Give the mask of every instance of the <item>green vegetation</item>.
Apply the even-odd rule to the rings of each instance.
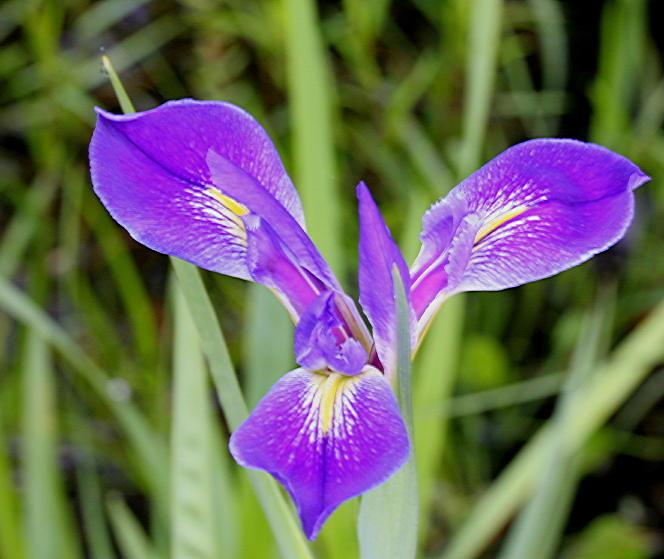
[[[355,0],[317,4],[309,0],[152,0],[5,0],[0,6],[0,336],[0,559],[112,558],[348,558],[381,555],[380,541],[366,524],[358,541],[357,518],[393,520],[405,511],[381,507],[380,499],[412,486],[416,468],[418,497],[406,503],[420,512],[417,525],[380,527],[402,546],[418,537],[418,556],[445,559],[647,558],[654,548],[656,464],[664,459],[664,433],[656,426],[654,407],[664,394],[661,367],[664,362],[664,76],[661,39],[657,44],[654,0],[607,0],[590,4],[552,0]],[[628,156],[654,178],[637,193],[637,216],[628,238],[611,252],[555,278],[500,293],[469,294],[449,301],[435,322],[412,367],[412,385],[400,379],[413,398],[412,416],[416,454],[404,477],[358,507],[357,499],[339,508],[313,544],[303,539],[288,499],[269,475],[238,469],[226,450],[228,434],[280,374],[293,367],[290,322],[265,289],[208,273],[142,248],[114,223],[92,193],[86,160],[96,105],[117,111],[143,110],[180,97],[226,100],[247,108],[268,129],[302,195],[311,233],[351,294],[355,292],[357,230],[354,185],[366,180],[409,259],[415,256],[421,211],[474,169],[507,146],[535,136],[571,136],[602,143]]]

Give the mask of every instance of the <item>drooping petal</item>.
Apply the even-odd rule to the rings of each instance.
[[[507,150],[465,180],[429,210],[423,218],[422,249],[411,270],[413,304],[422,330],[445,296],[462,291],[505,289],[550,276],[576,265],[613,245],[624,235],[633,215],[633,190],[649,179],[639,168],[627,159],[603,147],[571,140],[543,139],[525,142]]]
[[[395,265],[399,272],[407,294],[410,290],[410,277],[406,263],[398,247],[394,241],[366,185],[361,182],[357,188],[357,196],[359,204],[359,223],[360,227],[359,250],[359,277],[360,303],[372,326],[377,354],[388,377],[393,376],[396,363],[396,333],[397,326],[395,290],[392,272]]]
[[[229,450],[240,465],[269,472],[283,484],[294,500],[306,535],[311,539],[315,538],[327,518],[343,501],[356,496],[383,482],[404,464],[409,454],[410,444],[394,395],[384,376],[374,368],[368,367],[359,375],[351,377],[338,374],[325,375],[299,369],[286,374],[261,401],[248,419],[232,434]]]
[[[301,366],[313,370],[322,370],[328,368],[347,375],[355,375],[361,372],[367,362],[368,356],[367,352],[360,342],[353,337],[339,310],[339,304],[353,304],[342,294],[326,291],[321,294],[307,309],[302,315],[295,330],[294,345],[297,363]]]
[[[301,204],[270,139],[257,122],[241,109],[226,103],[183,100],[165,104],[153,110],[129,115],[115,115],[99,110],[97,123],[90,147],[91,174],[96,193],[114,218],[138,241],[158,251],[185,259],[204,268],[245,279],[253,279],[247,261],[249,228],[258,218],[266,221],[289,255],[324,283],[337,287],[338,283],[304,230]]]

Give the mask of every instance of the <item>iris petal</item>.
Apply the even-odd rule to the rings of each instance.
[[[91,172],[95,191],[112,216],[138,241],[155,250],[184,259],[206,269],[241,278],[261,281],[248,261],[252,248],[261,244],[251,239],[253,229],[262,221],[268,224],[277,248],[267,256],[272,266],[277,266],[275,256],[286,255],[285,267],[294,264],[321,284],[340,290],[337,280],[305,232],[301,204],[294,188],[269,137],[258,123],[241,109],[226,103],[183,100],[165,104],[153,110],[129,115],[115,115],[99,110],[97,123],[90,147]],[[268,280],[264,281],[276,290],[284,287]],[[261,261],[253,251],[253,264]],[[291,291],[289,299],[297,299]]]
[[[411,270],[413,283],[411,292],[421,332],[444,298],[460,291],[496,290],[512,287],[553,275],[578,264],[615,244],[624,234],[633,216],[634,201],[633,190],[648,180],[647,176],[629,160],[602,147],[572,140],[543,139],[522,143],[504,152],[465,180],[429,210],[423,218],[422,249]]]
[[[325,375],[299,369],[287,373],[261,401],[248,419],[233,433],[230,443],[231,453],[240,465],[269,472],[282,483],[294,499],[307,538],[314,539],[327,518],[343,501],[356,496],[383,482],[403,465],[408,457],[410,445],[394,394],[384,376],[374,368],[368,366],[361,374],[351,377],[335,374]]]
[[[395,288],[392,274],[395,266],[399,272],[407,294],[410,290],[410,278],[407,266],[401,253],[383,219],[365,183],[360,183],[357,188],[359,207],[360,235],[359,244],[359,274],[360,302],[373,328],[373,335],[379,359],[388,377],[392,377],[395,371],[396,361],[396,336],[397,326]]]

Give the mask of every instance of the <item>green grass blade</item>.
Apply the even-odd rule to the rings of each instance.
[[[239,551],[242,540],[241,528],[242,527],[239,510],[241,506],[237,481],[232,474],[232,462],[226,445],[227,439],[222,435],[220,426],[218,422],[212,422],[212,448],[213,452],[212,461],[212,491],[213,513],[216,520],[215,527],[217,557],[242,557]],[[252,509],[254,519],[250,524],[250,538],[255,538],[263,536],[256,529],[257,521],[255,512],[259,506],[256,502]],[[273,544],[269,530],[265,522],[265,534],[263,538]]]
[[[551,434],[548,447],[542,454],[542,460],[532,499],[520,514],[509,533],[504,547],[499,558],[504,559],[528,559],[536,556],[540,559],[547,559],[552,556],[558,539],[557,535],[564,521],[567,504],[578,475],[578,451],[565,445],[565,433],[572,428],[570,413],[583,388],[584,383],[595,368],[604,321],[606,307],[600,299],[587,319],[575,351],[575,356],[554,414],[551,420]]]
[[[637,94],[637,86],[641,83],[640,73],[643,67],[647,33],[646,4],[645,0],[617,0],[605,4],[602,12],[601,27],[600,62],[596,79],[592,87],[591,98],[594,110],[590,128],[590,138],[614,149],[620,149],[629,133],[630,108]]]
[[[212,411],[208,394],[207,373],[196,330],[186,302],[180,290],[176,287],[174,291],[174,346],[171,448],[171,520],[172,556],[181,559],[211,559],[220,555],[215,548],[215,524],[225,519],[214,519],[212,496],[213,479],[212,462]]]
[[[450,398],[457,375],[464,322],[464,302],[462,298],[456,297],[446,303],[430,329],[428,336],[415,360],[414,368],[417,373],[414,383],[415,403],[415,446],[417,454],[418,479],[420,494],[421,518],[427,518],[431,507],[434,485],[439,478],[441,460],[447,438]],[[436,409],[439,413],[432,414],[431,409]]]
[[[494,84],[502,18],[502,0],[474,0],[472,4],[467,65],[467,71],[463,121],[463,140],[460,157],[460,175],[464,176],[476,169],[481,156],[481,150],[484,143],[484,139]]]
[[[92,454],[92,448],[86,448],[81,457],[76,471],[77,481],[77,486],[80,497],[82,524],[82,529],[85,536],[90,554],[96,559],[113,559],[114,553],[108,528],[106,522],[100,484],[100,480],[96,470],[96,463]],[[85,440],[86,446],[89,441]]]
[[[115,537],[123,558],[130,559],[161,559],[142,527],[132,512],[120,496],[112,496],[107,499],[107,507],[109,516]]]
[[[246,318],[244,330],[244,338],[245,392],[248,405],[252,408],[275,382],[286,372],[293,368],[292,342],[292,324],[286,310],[270,291],[260,285],[250,285],[248,289]]]
[[[24,529],[27,554],[28,559],[54,559],[65,556],[78,557],[79,553],[72,545],[73,540],[68,532],[66,505],[60,478],[57,450],[57,417],[54,382],[47,345],[34,331],[30,331],[27,338],[23,374],[23,439],[25,443],[22,459],[22,468],[24,479],[25,524]]]
[[[108,76],[121,108],[125,114],[130,114],[135,112],[135,109],[126,91],[123,86],[111,60],[108,56],[102,56],[101,60],[104,69]]]
[[[507,407],[553,396],[559,392],[562,381],[562,373],[553,373],[548,375],[533,378],[492,389],[456,396],[449,402],[449,413],[451,417],[457,417],[483,413],[503,407]],[[432,408],[428,413],[439,413]],[[427,409],[422,412],[427,414]]]
[[[415,559],[418,535],[418,512],[417,475],[415,463],[415,453],[413,447],[409,461],[385,483],[365,494],[361,500],[358,527],[362,559]],[[413,405],[411,383],[411,356],[408,305],[403,285],[399,275],[396,271],[393,275],[396,290],[398,330],[397,341],[397,361],[398,367],[397,382],[400,407],[411,441],[415,441],[413,430]]]
[[[336,172],[332,118],[332,82],[316,12],[315,3],[311,0],[284,0],[286,20],[286,44],[288,71],[288,90],[291,115],[291,128],[293,136],[293,155],[295,170],[295,181],[301,194],[311,236],[334,270],[341,275],[343,266],[339,248],[341,210],[339,206],[339,196],[336,190]]]
[[[9,559],[23,559],[25,555],[23,538],[21,538],[22,530],[22,517],[19,516],[18,497],[13,481],[12,465],[7,441],[4,436],[2,418],[0,418],[0,557],[5,557]]]
[[[14,319],[32,329],[61,354],[71,367],[94,391],[99,398],[112,412],[127,436],[139,458],[143,479],[160,494],[165,494],[158,488],[163,488],[167,481],[165,449],[153,431],[131,402],[116,399],[108,391],[110,377],[92,361],[88,355],[76,344],[60,326],[21,292],[0,276],[0,307]]]
[[[45,174],[37,177],[26,191],[24,200],[22,200],[19,210],[5,230],[0,248],[0,274],[9,277],[15,272],[24,254],[35,231],[38,227],[48,206],[52,200],[57,190],[53,177]]]
[[[572,448],[577,448],[604,423],[655,366],[664,359],[664,303],[660,303],[642,323],[622,342],[605,363],[599,365],[595,374],[587,384],[570,412],[570,423],[575,427],[565,432],[565,443]],[[440,559],[471,559],[479,555],[529,495],[537,478],[543,454],[549,444],[552,429],[546,428],[538,432],[509,464],[489,489],[475,505],[470,515],[455,534]]]

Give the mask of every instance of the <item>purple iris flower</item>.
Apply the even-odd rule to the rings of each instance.
[[[247,420],[231,435],[230,450],[239,465],[268,471],[284,485],[295,502],[306,535],[313,540],[329,515],[343,502],[383,482],[402,466],[410,454],[410,443],[392,387],[396,363],[396,307],[392,271],[396,267],[409,294],[412,329],[411,344],[414,352],[436,312],[447,297],[463,291],[500,290],[550,276],[580,263],[613,245],[623,236],[634,214],[633,190],[649,178],[629,160],[602,147],[572,140],[542,139],[522,143],[502,153],[456,187],[424,214],[421,252],[409,270],[364,183],[357,186],[360,226],[359,255],[359,301],[372,329],[370,333],[353,300],[349,298],[307,234],[300,200],[268,135],[252,116],[228,103],[181,100],[145,112],[120,117],[100,110],[90,149],[91,173],[95,191],[112,216],[138,241],[154,250],[179,257],[206,269],[266,285],[284,303],[296,325],[294,347],[298,368],[285,374],[264,397]]]

